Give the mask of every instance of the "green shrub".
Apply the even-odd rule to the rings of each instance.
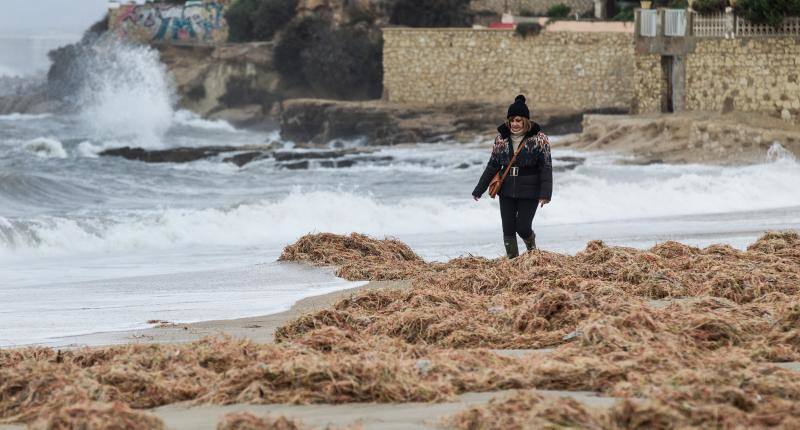
[[[229,41],[234,42],[264,41],[272,39],[276,33],[282,29],[296,14],[297,0],[236,0],[228,10],[225,17],[229,25]]]
[[[469,8],[470,0],[396,0],[390,19],[390,24],[413,27],[467,27],[471,25],[472,18]]]
[[[323,40],[331,37],[331,24],[324,19],[314,16],[310,16],[290,23],[280,38],[274,50],[275,67],[287,83],[300,86],[305,85],[306,81],[302,74],[303,66],[302,52],[315,44],[319,44]]]
[[[635,7],[632,5],[627,6],[618,12],[612,19],[614,21],[635,21],[634,13]]]
[[[740,0],[736,6],[736,14],[755,24],[768,24],[778,28],[781,25],[785,17],[794,16],[800,16],[800,0]]]
[[[539,34],[543,30],[544,26],[536,22],[526,22],[517,24],[516,29],[515,28],[517,34],[524,38],[531,36],[535,36]]]
[[[569,16],[571,11],[570,7],[564,4],[556,4],[549,7],[547,11],[547,16],[554,19],[565,18]]]
[[[302,53],[303,65],[303,74],[311,89],[318,95],[340,99],[361,99],[380,98],[382,90],[382,37],[380,31],[373,32],[353,27],[334,29],[330,37],[317,44],[311,46]]]
[[[251,36],[253,32],[251,18],[254,14],[258,4],[258,0],[238,0],[232,4],[225,14],[225,18],[229,27],[229,42],[243,42],[251,40]]]
[[[696,0],[693,5],[693,9],[700,14],[707,14],[723,12],[728,5],[728,0]]]
[[[292,22],[283,33],[274,51],[275,65],[285,82],[296,87],[308,89],[313,96],[343,99],[356,99],[379,98],[382,91],[382,39],[380,31],[354,27],[333,28],[330,22],[322,18],[311,16]]]

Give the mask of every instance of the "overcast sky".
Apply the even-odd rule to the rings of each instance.
[[[54,30],[75,33],[80,33],[103,16],[107,9],[108,0],[0,0],[0,34],[12,34],[16,32],[35,33]]]

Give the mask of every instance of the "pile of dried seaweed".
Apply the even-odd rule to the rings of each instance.
[[[512,429],[565,428],[625,430],[629,429],[656,430],[703,428],[731,429],[738,428],[780,428],[787,429],[800,428],[800,415],[797,410],[796,401],[752,398],[742,391],[729,387],[709,387],[693,386],[695,394],[687,397],[686,393],[666,389],[652,398],[627,398],[618,400],[610,409],[590,407],[571,397],[544,398],[535,392],[522,391],[500,400],[495,399],[485,406],[473,406],[446,420],[447,427],[465,430],[508,430]]]
[[[337,261],[341,264],[362,264],[360,270],[374,279],[388,279],[381,272],[385,266],[390,274],[412,271],[412,288],[406,291],[390,290],[366,291],[339,302],[334,308],[307,315],[278,330],[275,337],[280,341],[291,340],[307,331],[327,326],[399,338],[411,343],[446,347],[539,348],[557,346],[588,323],[608,315],[619,315],[637,310],[640,315],[656,314],[666,326],[672,325],[671,319],[685,327],[686,318],[704,327],[742,334],[731,341],[746,342],[753,340],[752,329],[761,334],[769,332],[775,354],[797,352],[798,333],[791,325],[792,318],[800,318],[797,310],[800,287],[800,239],[796,233],[767,233],[745,252],[721,245],[700,249],[673,242],[658,245],[646,251],[606,246],[599,242],[590,242],[586,249],[574,256],[535,251],[510,261],[506,259],[489,260],[475,257],[458,258],[446,263],[426,264],[401,258],[386,259],[379,268],[348,251],[340,251],[343,241],[319,240],[318,246],[328,250],[327,243],[334,243],[330,251],[315,249],[314,254],[325,255],[321,262]],[[705,312],[697,306],[674,305],[669,312],[656,313],[657,299],[677,299],[677,303],[699,299],[714,312]],[[359,237],[357,248],[381,249],[373,254],[392,254],[397,244]],[[777,327],[771,323],[774,318],[788,320]],[[302,243],[318,243],[307,235]],[[739,333],[740,326],[752,331]],[[699,321],[700,313],[710,321]],[[346,256],[333,259],[330,254]]]
[[[118,402],[107,403],[99,402],[83,402],[55,409],[38,420],[31,427],[35,430],[72,430],[76,429],[87,430],[161,430],[165,428],[164,423],[159,418],[143,412],[133,410],[125,404]]]
[[[800,374],[769,363],[800,359],[800,238],[795,232],[767,233],[744,252],[720,245],[699,249],[668,241],[645,251],[592,243],[574,257],[535,250],[514,260],[461,257],[446,263],[425,263],[400,241],[371,239],[364,236],[309,235],[287,248],[281,259],[336,266],[349,279],[411,279],[408,290],[365,290],[337,303],[334,308],[305,315],[277,331],[278,345],[263,345],[227,338],[207,339],[186,345],[136,345],[64,351],[41,348],[0,350],[0,420],[30,422],[43,417],[82,419],[74,405],[101,411],[109,404],[142,409],[188,400],[200,403],[314,403],[439,401],[463,392],[523,388],[594,391],[626,399],[609,411],[590,411],[571,401],[543,402],[535,398],[514,398],[463,414],[455,421],[460,428],[518,428],[567,425],[590,428],[670,428],[669,421],[679,426],[724,427],[737,423],[753,427],[794,426],[800,417]],[[556,347],[555,351],[519,359],[502,357],[477,348],[535,348]],[[513,411],[524,406],[531,411],[522,415]]]
[[[304,262],[322,266],[336,266],[336,275],[349,280],[396,280],[409,278],[427,264],[405,244],[393,239],[375,240],[361,234],[353,233],[348,236],[344,236],[326,233],[304,235],[293,244],[286,247],[279,258],[280,261],[289,261]]]
[[[187,400],[217,404],[246,403],[315,403],[440,401],[465,391],[495,390],[522,386],[524,367],[516,360],[489,354],[483,350],[445,350],[408,344],[399,340],[382,337],[365,337],[335,329],[329,328],[306,333],[294,343],[283,345],[259,344],[228,338],[212,338],[184,345],[135,345],[57,352],[42,348],[2,352],[2,366],[0,370],[0,421],[29,422],[63,408],[82,402],[121,402],[133,408],[148,408]]]
[[[306,430],[307,428],[297,421],[282,416],[274,417],[259,417],[247,412],[239,412],[235,413],[230,413],[224,416],[217,426],[217,430]]]
[[[238,412],[226,414],[217,426],[217,430],[312,430],[312,428],[304,425],[300,422],[296,420],[289,419],[283,416],[273,417],[269,416],[265,417],[259,417],[247,412]],[[354,425],[343,428],[335,428],[331,426],[325,427],[325,430],[362,430],[362,425]]]

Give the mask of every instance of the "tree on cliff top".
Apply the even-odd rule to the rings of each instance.
[[[782,24],[785,17],[793,17],[800,16],[800,0],[740,0],[735,7],[736,13],[751,22],[757,24],[768,24],[777,28]]]
[[[382,91],[382,38],[379,30],[369,27],[334,27],[329,20],[314,16],[309,16],[292,22],[282,34],[274,52],[275,66],[285,81],[305,91],[309,91],[309,95],[317,97],[330,97],[340,99],[360,99],[379,98]]]
[[[296,15],[297,0],[236,0],[226,12],[225,17],[229,26],[229,42],[269,41]]]
[[[469,27],[472,22],[472,16],[469,10],[470,0],[396,0],[390,19],[391,24],[412,27]]]

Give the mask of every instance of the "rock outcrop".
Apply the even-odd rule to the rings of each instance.
[[[231,163],[237,166],[241,167],[258,160],[271,159],[275,161],[275,167],[293,170],[315,167],[323,167],[336,168],[349,167],[361,163],[377,164],[390,162],[393,158],[389,156],[375,154],[376,148],[355,148],[333,149],[324,148],[295,150],[277,149],[275,144],[239,147],[227,146],[199,147],[198,148],[184,147],[161,150],[151,150],[140,148],[123,147],[103,151],[98,155],[120,157],[130,160],[152,163],[184,163],[207,159],[217,159],[224,157],[221,161]]]
[[[25,113],[34,114],[57,111],[61,108],[60,103],[49,98],[46,83],[24,78],[8,78],[4,77],[0,79],[0,115],[15,113]]]
[[[583,123],[583,132],[569,137],[557,143],[559,147],[583,150],[602,150],[631,154],[637,157],[631,163],[678,163],[737,164],[763,162],[770,156],[790,155],[800,156],[800,127],[763,115],[738,112],[722,115],[710,112],[685,112],[676,114],[616,115],[585,115]]]
[[[473,140],[477,136],[493,135],[497,126],[504,120],[507,104],[477,103],[462,103],[440,106],[423,106],[394,104],[376,100],[358,102],[310,99],[291,99],[283,102],[280,122],[283,138],[304,145],[322,144],[339,139],[345,140],[363,138],[368,145],[392,145],[402,143],[430,143],[453,139],[461,141]],[[540,109],[534,118],[549,135],[579,132],[583,112],[563,109]]]
[[[217,47],[158,45],[160,57],[173,75],[177,89],[181,97],[180,104],[184,108],[213,119],[224,119],[238,126],[248,126],[257,125],[267,119],[276,107],[275,103],[286,97],[280,76],[273,66],[272,54],[273,42],[221,45]]]

